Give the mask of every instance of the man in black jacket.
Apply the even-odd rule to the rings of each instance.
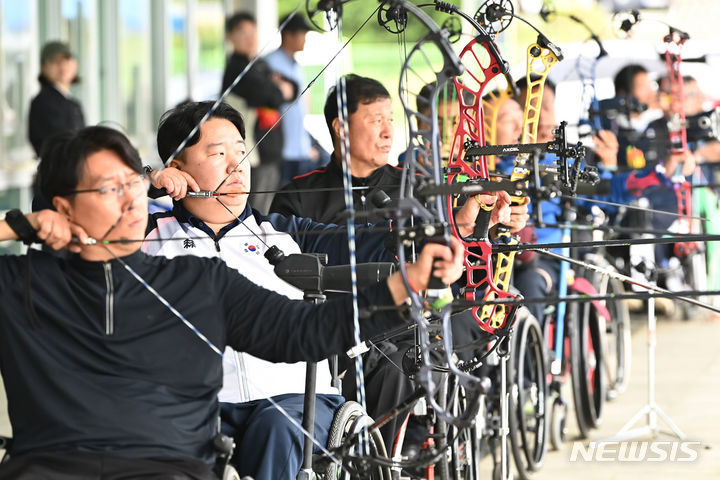
[[[351,74],[346,77],[348,112],[350,155],[353,187],[364,187],[353,191],[354,208],[363,214],[382,205],[383,194],[377,191],[382,190],[391,200],[391,205],[396,203],[399,193],[402,169],[388,164],[393,139],[392,106],[389,92],[376,80]],[[345,204],[343,188],[343,169],[340,156],[340,136],[337,104],[334,87],[329,93],[324,109],[325,119],[333,140],[334,150],[330,161],[324,168],[296,177],[276,195],[270,208],[271,212],[310,218],[322,223],[344,223]],[[362,218],[362,222],[375,223],[383,218],[377,215]],[[324,190],[308,193],[308,189]],[[293,193],[295,189],[303,192]]]
[[[57,137],[48,144],[38,175],[41,192],[56,208],[25,215],[14,209],[0,224],[0,240],[43,241],[54,248],[66,247],[76,254],[66,261],[35,250],[24,256],[0,256],[0,367],[7,394],[14,439],[10,461],[0,467],[1,479],[73,477],[84,479],[110,478],[121,474],[128,478],[212,479],[212,440],[216,432],[223,346],[227,345],[271,361],[315,361],[352,345],[351,300],[343,297],[315,307],[259,288],[219,260],[185,256],[174,259],[147,256],[139,251],[147,222],[146,183],[137,151],[121,133],[104,127],[92,127]],[[446,247],[430,244],[409,268],[412,284],[425,289],[431,273],[449,283],[461,274],[461,251],[456,243],[453,252]],[[360,291],[359,306],[402,304],[408,293],[396,274],[380,284]],[[363,337],[397,326],[402,320],[392,311],[363,320]]]
[[[247,129],[247,142],[254,145],[256,141],[266,135],[265,140],[257,145],[257,151],[252,153],[249,161],[253,168],[253,176],[257,190],[276,190],[280,183],[280,171],[284,143],[283,130],[279,124],[271,129],[280,117],[279,108],[285,103],[293,100],[297,95],[298,86],[278,73],[274,73],[264,59],[256,58],[258,51],[258,40],[256,20],[252,15],[246,12],[239,12],[226,19],[226,37],[233,50],[227,61],[222,83],[223,93],[242,74],[240,80],[233,87],[226,101],[242,113]],[[272,194],[253,195],[251,200],[256,209],[266,215],[272,200]],[[254,58],[254,63],[248,71],[244,71]]]
[[[356,223],[376,223],[384,218],[382,214],[373,212],[377,207],[391,207],[396,205],[400,195],[401,169],[388,163],[393,140],[393,115],[390,94],[381,83],[373,79],[350,74],[346,78],[350,165],[352,176],[352,186],[357,188],[353,192],[353,206],[359,214]],[[324,108],[326,123],[333,139],[334,151],[330,163],[323,168],[295,178],[276,196],[271,207],[271,212],[310,218],[323,223],[345,223],[346,208],[343,189],[343,168],[340,162],[340,147],[341,137],[335,86],[328,94]],[[365,356],[365,376],[367,408],[370,415],[379,418],[407,397],[414,388],[408,374],[398,368],[415,344],[413,334],[407,334],[381,344]],[[479,210],[480,199],[467,202],[454,216],[463,236],[470,235]],[[400,424],[397,418],[388,422],[381,430],[387,448],[390,452]],[[354,375],[346,373],[342,393],[347,399],[355,396]],[[504,200],[496,204],[496,211],[504,204]],[[346,367],[350,370],[354,367],[347,362]]]

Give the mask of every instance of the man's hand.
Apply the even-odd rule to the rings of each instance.
[[[593,141],[595,145],[594,153],[598,156],[603,167],[611,170],[617,168],[617,157],[619,149],[619,144],[616,136],[610,130],[599,130],[597,136],[593,136]]]
[[[695,150],[696,157],[703,160],[696,162],[699,163],[713,163],[720,162],[720,141],[714,140],[706,143]]]
[[[284,77],[277,73],[273,73],[271,78],[272,80],[281,92],[284,100],[289,101],[293,100],[295,95],[295,88],[294,84],[285,79]]]
[[[665,171],[665,175],[669,178],[673,177],[680,164],[682,176],[686,177],[692,175],[696,167],[696,162],[694,154],[691,151],[687,150],[679,153],[671,153],[664,163]]]
[[[64,216],[53,210],[43,210],[26,215],[26,217],[37,233],[37,236],[47,245],[55,250],[66,247],[71,251],[77,253],[81,252],[81,245],[87,241],[88,235],[80,226],[70,223]],[[81,243],[70,243],[75,236]]]
[[[455,221],[459,232],[462,237],[466,237],[472,234],[475,226],[476,219],[483,205],[489,206],[494,204],[491,214],[490,227],[498,223],[505,223],[511,221],[510,197],[508,193],[503,191],[499,191],[492,194],[479,194],[467,200],[463,206],[455,215]]]
[[[510,219],[507,223],[502,222],[510,228],[510,232],[513,234],[517,233],[525,227],[529,219],[528,206],[530,202],[530,197],[523,197],[523,203],[519,205],[510,205]]]
[[[429,243],[424,246],[416,262],[407,265],[407,271],[409,282],[412,288],[418,291],[427,289],[431,276],[436,276],[445,284],[450,284],[459,279],[463,271],[463,247],[457,238],[451,237],[451,248],[437,243]],[[404,285],[399,271],[387,279],[388,286],[396,305],[402,304],[409,295]]]
[[[164,188],[169,196],[175,200],[179,200],[185,197],[189,188],[196,192],[200,191],[200,187],[192,176],[174,167],[167,167],[157,173],[152,172],[151,177],[152,185],[159,189]]]

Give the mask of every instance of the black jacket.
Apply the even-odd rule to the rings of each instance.
[[[275,196],[270,211],[276,213],[311,218],[317,222],[328,223],[345,224],[346,220],[343,214],[346,209],[343,188],[343,173],[341,167],[334,158],[324,168],[296,177]],[[372,203],[372,192],[379,188],[391,198],[390,206],[396,206],[399,197],[402,169],[388,165],[379,168],[366,178],[352,177],[353,187],[371,187],[367,189],[358,189],[353,191],[354,207],[357,213],[371,213],[368,216],[358,215],[356,223],[377,223],[385,220],[382,215],[372,213],[378,207]],[[334,189],[329,191],[305,192],[292,193],[292,190],[321,189]]]
[[[256,142],[267,133],[267,138],[257,145],[258,152],[263,163],[279,163],[282,158],[284,139],[281,126],[277,125],[268,134],[269,126],[273,124],[280,114],[278,110],[285,101],[281,91],[272,80],[272,71],[267,63],[261,58],[257,58],[252,66],[232,89],[232,93],[244,99],[250,107],[257,107],[257,122],[253,125],[246,125],[246,129],[252,128]],[[223,76],[222,87],[223,92],[231,85],[238,75],[242,73],[250,62],[250,58],[233,52],[228,58]],[[295,94],[297,94],[297,85],[295,85]]]
[[[76,100],[66,96],[58,90],[42,76],[40,76],[41,89],[38,95],[31,101],[29,115],[29,139],[38,157],[44,141],[55,134],[82,129],[86,124],[80,103]]]
[[[96,452],[133,458],[160,457],[189,457],[212,462],[211,440],[216,433],[218,412],[217,394],[222,382],[221,358],[123,267],[119,261],[87,262],[76,255],[65,261],[41,252],[32,252],[30,256],[0,256],[0,367],[7,395],[14,440],[11,454],[18,455],[27,452]],[[188,256],[169,259],[136,252],[122,259],[221,350],[226,344],[272,362],[315,361],[348,348],[352,343],[351,300],[347,296],[315,306],[262,289],[218,260]],[[401,321],[396,314],[376,314],[363,321],[363,337],[395,327]],[[393,304],[385,282],[360,292],[360,306]],[[28,298],[36,314],[30,315],[25,302]]]
[[[278,109],[285,101],[280,90],[271,79],[273,72],[263,59],[259,58],[231,91],[246,100],[250,106]],[[241,74],[250,62],[249,57],[234,53],[228,57],[223,77],[222,90],[226,90],[240,73]]]

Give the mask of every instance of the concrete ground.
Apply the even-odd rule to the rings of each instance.
[[[720,479],[720,350],[717,345],[720,338],[720,320],[705,316],[687,321],[670,322],[659,317],[657,327],[656,385],[656,403],[687,437],[686,441],[698,443],[674,444],[649,443],[645,446],[632,442],[652,441],[652,436],[645,436],[614,445],[608,444],[607,449],[590,455],[589,444],[613,437],[648,401],[647,316],[633,318],[633,359],[631,379],[627,390],[612,402],[607,403],[603,424],[585,440],[577,440],[578,432],[573,415],[569,415],[569,439],[562,451],[549,451],[544,467],[533,477],[538,480],[548,479],[557,480],[568,479],[597,480],[629,479],[636,480],[681,478],[704,479]],[[638,452],[647,447],[645,459],[638,461],[618,461],[618,452]],[[672,442],[678,440],[671,436],[661,434],[656,438],[656,442]],[[639,427],[649,425],[644,415],[634,426]],[[576,462],[571,461],[574,442],[582,442],[576,448]],[[667,430],[666,425],[658,419],[660,429]],[[593,459],[585,461],[581,452]],[[662,457],[666,457],[665,461],[651,461]],[[695,461],[678,461],[696,457]]]
[[[568,419],[568,441],[563,450],[549,452],[544,466],[533,478],[539,480],[561,480],[565,479],[600,480],[626,479],[641,480],[678,478],[707,479],[720,479],[720,347],[720,320],[705,317],[684,321],[670,322],[659,317],[657,335],[656,402],[688,437],[688,441],[699,442],[683,444],[647,444],[647,459],[631,462],[616,460],[618,448],[607,448],[593,456],[588,449],[589,442],[596,442],[614,436],[634,414],[647,403],[647,339],[645,317],[633,318],[633,360],[630,384],[626,392],[607,405],[603,425],[586,440],[575,440],[578,433],[571,410]],[[0,435],[10,434],[4,391],[0,391]],[[582,442],[582,448],[578,450],[575,462],[570,461],[575,441]],[[650,461],[662,455],[658,451],[665,452],[666,458],[674,457],[675,461]],[[628,443],[623,448],[639,451],[643,445]],[[660,435],[659,441],[673,441],[672,437]],[[696,454],[697,458],[691,462],[677,460],[690,458]],[[644,418],[636,426],[647,425]],[[583,453],[593,460],[583,460]]]

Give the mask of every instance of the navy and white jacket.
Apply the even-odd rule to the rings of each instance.
[[[279,278],[264,255],[269,246],[275,245],[287,255],[298,253],[328,253],[328,264],[344,264],[349,262],[347,238],[340,227],[315,223],[307,219],[277,215],[263,216],[248,206],[240,217],[242,225],[236,220],[225,227],[216,235],[207,225],[176,202],[172,211],[152,214],[142,251],[152,255],[160,255],[171,258],[181,255],[220,258],[257,285],[292,299],[302,299],[302,292]],[[282,394],[304,392],[306,364],[302,362],[293,364],[268,362],[246,353],[237,352],[227,349],[224,362],[224,384],[219,396],[221,402],[239,403]],[[392,261],[393,257],[383,246],[385,234],[360,234],[361,239],[358,243],[358,261]],[[318,364],[317,393],[340,393],[330,385],[331,376],[326,360]]]

